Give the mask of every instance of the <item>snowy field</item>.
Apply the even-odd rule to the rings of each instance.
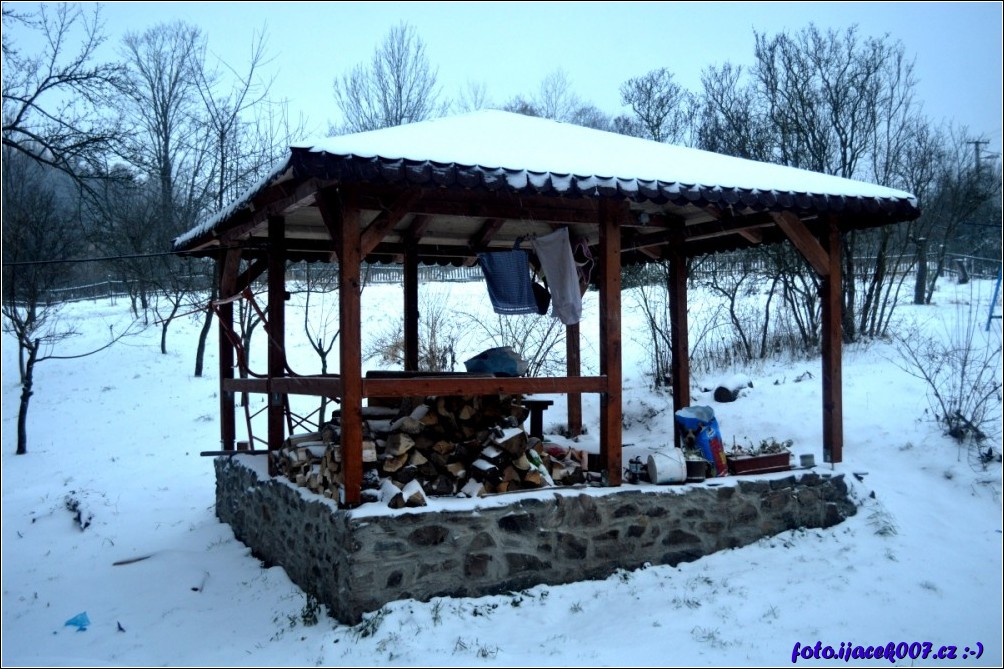
[[[880,341],[844,349],[844,462],[833,469],[845,475],[861,508],[856,516],[828,530],[795,530],[689,563],[619,572],[604,580],[529,589],[491,597],[393,602],[350,628],[315,610],[280,567],[264,568],[215,516],[213,462],[198,451],[218,448],[215,333],[208,348],[205,379],[191,376],[199,321],[187,317],[170,328],[167,356],[159,353],[159,329],[154,326],[88,359],[46,361],[38,366],[28,425],[28,455],[14,456],[19,396],[16,343],[5,333],[2,342],[2,665],[64,666],[692,666],[830,664],[838,660],[805,659],[800,647],[883,646],[902,653],[897,666],[1000,666],[1002,662],[1002,514],[1000,465],[976,467],[930,418],[924,383],[900,369],[894,342]],[[693,402],[713,406],[726,440],[793,439],[795,454],[812,453],[822,463],[819,361],[787,359],[714,372],[720,377],[747,374],[754,383],[735,404],[719,404],[698,387],[716,379],[695,378]],[[651,387],[640,315],[624,295],[624,458],[664,446],[672,428],[672,397]],[[1001,321],[984,333],[992,285],[983,281],[962,287],[943,281],[932,307],[899,306],[900,327],[945,334],[960,322],[977,321],[976,346],[999,345]],[[62,318],[81,332],[55,352],[64,356],[92,348],[128,321],[128,302],[123,300],[70,304]],[[376,285],[364,290],[364,340],[385,332],[400,309],[400,288]],[[466,308],[487,303],[482,283],[429,285]],[[596,365],[596,298],[585,302],[583,366]],[[290,355],[294,370],[318,372],[317,358],[304,342]],[[596,396],[583,396],[587,447],[598,427]],[[290,343],[301,339],[302,316],[293,308],[287,318]],[[545,415],[545,429],[558,429],[564,417],[561,399]],[[461,361],[487,347],[472,341],[456,357]],[[90,622],[84,631],[65,623],[84,612]],[[880,667],[890,659],[855,659],[849,664]],[[955,659],[935,659],[943,647],[954,647]],[[992,440],[1000,452],[999,422]]]

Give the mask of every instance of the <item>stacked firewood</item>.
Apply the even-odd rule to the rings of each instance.
[[[429,496],[460,496],[473,497],[584,481],[581,454],[529,437],[522,427],[528,413],[518,396],[433,397],[398,411],[364,407],[363,474],[363,502],[381,501],[393,508],[425,505]],[[318,432],[291,436],[277,456],[278,470],[296,484],[335,500],[343,482],[340,434],[337,415]]]

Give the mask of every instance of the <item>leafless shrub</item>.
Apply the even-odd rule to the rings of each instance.
[[[899,365],[904,371],[925,382],[930,411],[946,433],[960,445],[960,455],[965,448],[974,461],[985,467],[996,458],[991,447],[989,457],[984,457],[987,450],[982,447],[990,440],[1000,436],[1002,391],[1001,370],[1002,346],[999,332],[983,332],[979,325],[980,317],[973,305],[976,300],[970,300],[969,305],[960,307],[954,325],[945,325],[943,333],[934,336],[922,333],[918,328],[911,328],[896,337],[896,347],[901,359]]]

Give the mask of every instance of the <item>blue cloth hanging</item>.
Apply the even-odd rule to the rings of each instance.
[[[478,257],[486,282],[490,299],[495,313],[509,315],[538,313],[537,302],[532,289],[528,253],[520,248],[509,251],[479,253]]]

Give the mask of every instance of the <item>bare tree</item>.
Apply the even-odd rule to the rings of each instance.
[[[755,65],[750,69],[751,82],[743,83],[741,70],[729,65],[706,71],[698,135],[703,147],[849,178],[877,181],[890,187],[909,187],[911,137],[922,131],[923,123],[913,104],[913,63],[906,56],[902,43],[887,38],[860,38],[855,26],[843,32],[822,31],[812,25],[796,33],[755,34]],[[843,330],[845,339],[885,334],[903,277],[890,270],[890,263],[902,256],[910,234],[895,230],[848,232],[843,239]],[[863,283],[864,293],[859,296],[858,283]],[[793,288],[784,278],[782,287]]]
[[[192,172],[190,161],[194,155],[205,155],[204,147],[193,147],[192,136],[201,134],[196,122],[197,83],[205,48],[205,39],[198,28],[182,22],[160,24],[141,33],[128,33],[124,39],[124,54],[127,60],[130,89],[131,109],[140,131],[131,148],[131,159],[159,185],[161,208],[165,227],[176,232],[186,223],[178,220],[176,184],[183,172]]]
[[[573,91],[570,79],[564,69],[557,69],[545,76],[539,84],[537,92],[531,96],[516,95],[501,106],[503,110],[530,116],[539,117],[607,131],[614,129],[614,122],[609,116],[590,103],[584,101]]]
[[[112,98],[123,87],[122,66],[112,63],[95,63],[96,50],[104,41],[98,5],[90,15],[79,4],[40,4],[34,13],[22,12],[19,5],[4,3],[2,7],[3,30],[2,35],[3,70],[2,104],[3,114],[2,138],[3,146],[70,175],[81,184],[86,184],[87,178],[104,173],[106,160],[116,151],[124,132]],[[17,44],[17,37],[27,34],[37,37],[43,46],[39,53],[27,53]]]
[[[658,68],[638,77],[631,78],[622,85],[620,89],[622,103],[631,107],[640,125],[644,137],[660,142],[684,143],[689,134],[693,116],[693,103],[691,94],[673,80],[673,74],[666,68]]]
[[[477,82],[468,79],[464,86],[461,90],[455,103],[456,108],[462,112],[472,112],[491,107],[492,105],[488,97],[487,86],[483,81]]]
[[[368,65],[360,62],[350,72],[334,80],[334,98],[344,117],[344,124],[339,128],[332,128],[330,133],[366,131],[421,121],[439,115],[445,107],[440,103],[440,90],[437,86],[438,70],[431,67],[427,56],[425,44],[412,26],[402,23],[390,30],[380,46],[376,48]]]
[[[50,291],[61,284],[71,272],[70,260],[77,255],[83,239],[74,201],[64,195],[74,191],[58,188],[58,171],[36,161],[30,151],[20,152],[12,147],[4,147],[2,189],[3,223],[3,253],[2,311],[4,318],[4,330],[12,334],[18,343],[21,392],[18,416],[17,455],[27,453],[27,419],[30,401],[35,389],[34,377],[35,365],[47,360],[88,355],[98,351],[72,356],[55,356],[56,347],[78,333],[60,318],[61,304],[52,300]],[[114,339],[97,350],[105,349],[118,339]]]
[[[703,93],[695,121],[696,144],[698,148],[728,155],[760,161],[772,161],[773,133],[757,97],[758,93],[752,84],[742,82],[743,68],[726,63],[719,68],[711,67],[702,74]]]
[[[289,122],[287,105],[269,100],[273,79],[264,79],[262,69],[269,61],[266,51],[266,35],[263,29],[252,38],[250,56],[245,69],[239,71],[233,66],[220,60],[211,72],[205,63],[195,72],[198,92],[203,105],[204,122],[211,136],[211,161],[215,175],[215,207],[220,210],[260,178],[288,148],[290,144],[305,135],[303,120],[294,127]],[[203,376],[205,347],[213,317],[213,310],[207,306],[196,350],[194,376]],[[216,299],[217,284],[210,276],[207,283],[211,286],[210,302]],[[202,270],[207,273],[210,268],[203,263]]]

